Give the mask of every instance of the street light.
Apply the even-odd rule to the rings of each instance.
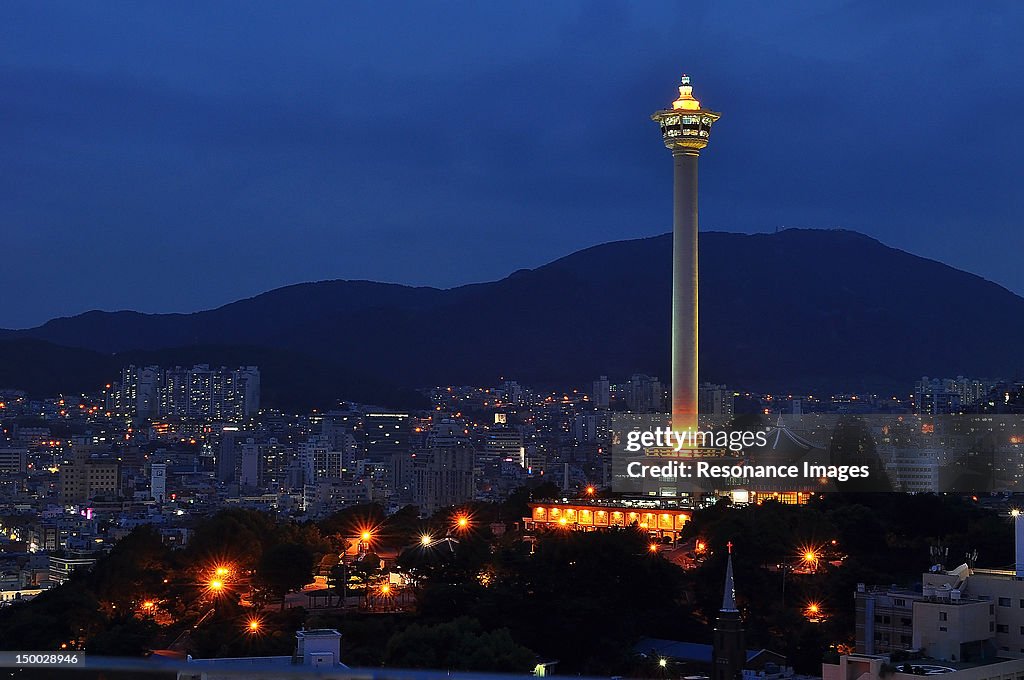
[[[805,616],[811,623],[819,623],[822,619],[822,610],[820,604],[812,601],[807,604],[804,611]]]
[[[421,534],[420,541],[421,545],[425,547],[430,545],[429,544],[433,541],[432,537],[428,534]]]
[[[649,544],[649,552],[654,553],[658,552],[658,545],[653,542]]]
[[[208,585],[210,590],[216,592],[223,590],[224,586],[224,582],[219,579],[212,579]]]
[[[261,621],[257,618],[250,618],[247,624],[247,629],[250,634],[254,634],[259,632],[262,626]]]

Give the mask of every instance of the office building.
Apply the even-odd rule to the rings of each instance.
[[[84,447],[72,448],[67,458],[62,461],[59,469],[61,489],[61,499],[63,504],[82,504],[98,497],[111,499],[119,497],[120,487],[120,465],[116,457],[92,451]]]
[[[27,449],[19,447],[17,448],[0,448],[0,474],[24,474],[27,470]]]
[[[410,424],[410,417],[408,413],[388,412],[372,412],[366,414],[363,420],[364,442],[367,457],[376,462],[388,461],[393,455],[407,452],[409,444]]]

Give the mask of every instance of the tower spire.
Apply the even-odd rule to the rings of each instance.
[[[735,589],[732,559],[732,549],[733,545],[731,541],[727,543],[728,553],[728,558],[725,579],[722,606],[720,611],[725,612],[738,612],[735,600]]]

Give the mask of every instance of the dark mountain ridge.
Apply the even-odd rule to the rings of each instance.
[[[502,280],[444,290],[345,280],[293,285],[192,315],[97,311],[53,320],[34,329],[0,332],[4,338],[30,338],[105,354],[197,345],[265,347],[310,357],[400,386],[464,383],[491,384],[501,375],[540,384],[583,384],[602,373],[620,379],[639,371],[669,378],[671,235],[589,247],[533,270],[521,270]],[[1024,330],[1024,299],[980,277],[884,245],[874,239],[850,231],[788,230],[772,234],[703,233],[701,237],[701,379],[756,389],[826,390],[905,389],[920,375],[1018,376],[1022,362],[1015,345]]]

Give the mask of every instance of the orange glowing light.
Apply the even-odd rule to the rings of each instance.
[[[587,486],[586,489],[586,494],[591,496],[595,494],[596,490],[594,486]]]
[[[364,541],[368,541],[372,538],[372,534],[369,530],[364,530],[361,534],[361,539]]]
[[[818,623],[824,619],[823,610],[822,606],[817,602],[807,602],[804,611],[804,615],[811,623]]]
[[[560,517],[558,521],[560,525],[565,526],[567,523],[567,519],[564,517]]]
[[[259,631],[262,625],[260,620],[253,618],[248,621],[247,627],[250,632],[254,633]]]
[[[222,577],[226,576],[230,573],[230,569],[225,566],[219,566],[215,568],[215,575],[218,577]]]
[[[385,596],[390,594],[391,590],[390,584],[385,583],[380,586],[380,593]]]
[[[220,591],[224,588],[224,584],[222,580],[218,579],[214,579],[209,582],[209,586],[210,590],[215,591]]]
[[[658,545],[655,543],[651,543],[649,546],[649,552],[654,553],[658,552]]]
[[[460,528],[467,528],[469,525],[469,520],[468,516],[464,515],[459,515],[456,519],[456,525]]]
[[[146,600],[148,601],[143,602],[142,607],[145,609],[151,609],[155,607],[155,602],[151,600]]]

